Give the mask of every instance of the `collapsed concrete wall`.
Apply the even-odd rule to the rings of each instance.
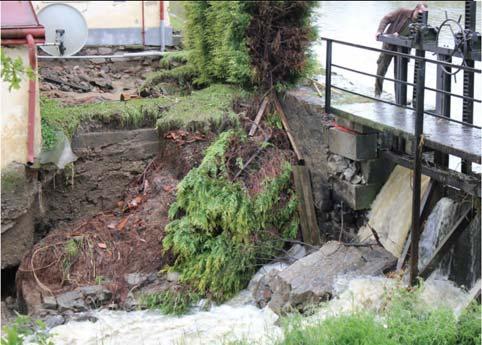
[[[330,214],[335,207],[341,203],[356,211],[369,209],[378,192],[388,177],[393,167],[392,163],[378,157],[378,150],[382,142],[378,133],[363,127],[345,121],[342,123],[332,115],[324,113],[324,100],[309,87],[301,87],[287,92],[281,101],[283,105],[295,138],[299,144],[311,173],[315,206],[322,231],[330,230],[329,225],[325,230],[323,224],[329,222]]]

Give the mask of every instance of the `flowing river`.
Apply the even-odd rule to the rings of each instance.
[[[180,317],[167,316],[155,311],[138,311],[130,312],[97,310],[93,315],[99,319],[95,322],[86,321],[72,322],[53,328],[51,332],[55,335],[53,339],[56,345],[121,345],[142,344],[146,345],[189,344],[199,345],[204,344],[231,344],[237,341],[245,341],[249,344],[274,344],[282,338],[282,330],[278,325],[278,316],[268,308],[259,309],[254,305],[249,292],[245,290],[228,303],[213,307],[208,311],[193,310],[190,314]],[[329,302],[312,316],[306,318],[305,324],[313,323],[330,316],[364,310],[376,311],[384,305],[387,292],[401,285],[399,281],[381,277],[354,277],[340,276],[337,281],[337,291],[338,297]],[[452,308],[457,315],[468,294],[447,280],[428,279],[420,296],[422,303],[431,306]]]
[[[226,344],[241,340],[254,344],[273,344],[282,337],[282,331],[278,324],[278,316],[268,308],[260,309],[255,306],[249,291],[245,290],[229,302],[206,311],[194,309],[187,315],[180,317],[167,316],[155,311],[140,311],[128,312],[100,310],[93,313],[97,321],[70,322],[52,329],[55,344],[75,345],[168,344]],[[324,1],[317,10],[316,21],[320,35],[376,47],[382,46],[373,39],[379,20],[387,13],[399,7],[413,8],[417,2],[409,1],[377,2],[373,1],[355,2]],[[340,276],[337,283],[337,297],[328,303],[316,313],[307,319],[306,322],[315,322],[328,316],[363,309],[376,310],[381,307],[386,291],[399,285],[399,281],[382,277],[352,277]],[[468,294],[449,281],[432,279],[427,280],[421,297],[425,304],[435,306],[445,303],[457,313]],[[334,45],[334,59],[337,63],[371,73],[375,72],[377,54],[369,51],[353,51],[354,48]],[[452,19],[463,13],[464,2],[446,2],[434,1],[429,3],[429,24],[439,25],[445,17],[444,9]],[[355,88],[364,90],[368,94],[372,95],[373,79],[349,72],[336,70],[345,79],[352,82]],[[427,81],[428,86],[435,87],[435,66],[428,66]],[[325,43],[319,43],[313,48],[320,60],[324,62],[325,50]],[[454,118],[460,118],[462,106],[458,100],[453,99]],[[482,124],[480,103],[475,106],[475,123]],[[455,92],[462,94],[462,73],[460,73],[455,84]],[[386,81],[385,87],[388,97],[393,97],[393,86]],[[477,2],[478,12],[477,30],[481,32],[481,23],[480,19],[481,3]],[[427,93],[427,104],[431,105],[435,104],[435,95]],[[475,87],[476,97],[481,94],[481,84],[478,78]],[[387,75],[393,77],[392,68]],[[480,62],[475,65],[480,69]]]

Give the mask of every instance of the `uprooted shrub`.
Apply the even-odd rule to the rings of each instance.
[[[171,206],[169,213],[172,221],[166,228],[166,236],[163,242],[165,250],[170,249],[177,257],[175,263],[170,269],[180,272],[180,281],[188,286],[195,292],[216,301],[223,301],[245,287],[251,276],[259,266],[280,254],[284,244],[284,239],[292,238],[297,234],[298,223],[295,214],[296,200],[290,186],[291,166],[288,158],[281,158],[283,153],[275,148],[266,148],[267,161],[263,162],[263,169],[253,166],[253,173],[246,172],[245,179],[239,178],[233,180],[232,170],[244,168],[243,157],[234,157],[229,149],[249,140],[245,135],[232,130],[221,134],[218,140],[207,149],[205,157],[199,167],[191,170],[178,186],[176,202]],[[267,168],[269,159],[273,159],[271,168]],[[261,184],[253,183],[263,176]],[[262,172],[256,174],[254,169]]]
[[[283,0],[285,1],[257,1],[253,2],[235,1],[191,1],[186,4],[187,23],[186,28],[186,46],[190,49],[189,60],[199,71],[199,76],[194,80],[199,84],[208,84],[214,82],[236,83],[245,86],[261,86],[266,89],[278,84],[293,83],[304,74],[310,57],[309,46],[316,34],[309,21],[316,2]]]

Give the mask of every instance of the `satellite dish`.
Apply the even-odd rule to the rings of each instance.
[[[41,46],[41,49],[50,55],[59,56],[70,56],[80,51],[87,41],[88,33],[88,29],[86,21],[80,12],[72,6],[60,3],[55,3],[42,8],[38,13],[39,22],[45,27],[46,42],[51,43],[56,43],[59,45]]]

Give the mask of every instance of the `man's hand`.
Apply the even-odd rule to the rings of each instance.
[[[377,32],[375,36],[375,37],[378,41],[379,36],[383,33],[380,32]]]
[[[393,36],[398,37],[399,35],[399,33],[395,32],[393,35]]]

